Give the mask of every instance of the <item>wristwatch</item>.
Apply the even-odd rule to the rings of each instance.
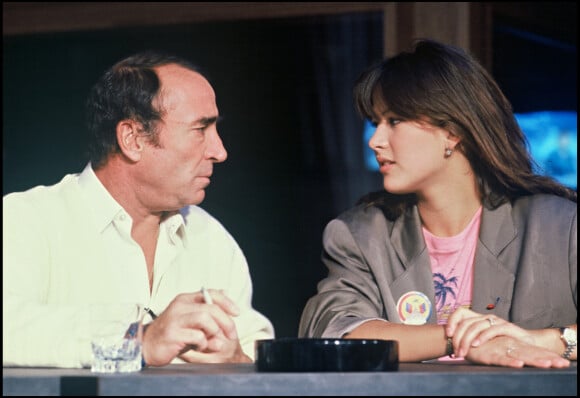
[[[566,327],[562,327],[558,330],[560,330],[560,338],[564,343],[566,347],[562,357],[569,359],[572,353],[577,345],[577,331],[571,328]]]

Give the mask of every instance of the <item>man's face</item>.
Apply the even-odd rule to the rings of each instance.
[[[139,164],[139,181],[137,189],[142,188],[145,195],[141,195],[143,201],[147,201],[146,207],[153,211],[165,211],[176,210],[186,205],[201,203],[205,197],[205,188],[209,185],[214,163],[226,161],[227,153],[218,134],[216,125],[219,114],[213,89],[207,80],[197,73],[176,65],[166,65],[156,69],[161,81],[161,93],[158,99],[160,108],[164,111],[162,119],[158,125],[158,145],[147,142]]]

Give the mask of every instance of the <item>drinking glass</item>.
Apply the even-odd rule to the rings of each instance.
[[[106,373],[129,372],[141,371],[142,366],[142,339],[144,307],[140,304],[134,303],[109,303],[105,304],[92,304],[90,310],[91,343],[93,355],[92,372]]]

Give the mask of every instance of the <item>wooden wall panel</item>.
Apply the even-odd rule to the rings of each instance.
[[[3,2],[3,36],[13,35],[39,33],[90,30],[142,26],[150,26],[195,23],[211,21],[286,17],[374,11],[382,10],[385,3],[375,2]]]

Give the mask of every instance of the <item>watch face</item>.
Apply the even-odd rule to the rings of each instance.
[[[574,346],[577,342],[577,332],[570,328],[565,328],[563,334],[564,339],[569,343],[567,344],[573,344]]]

